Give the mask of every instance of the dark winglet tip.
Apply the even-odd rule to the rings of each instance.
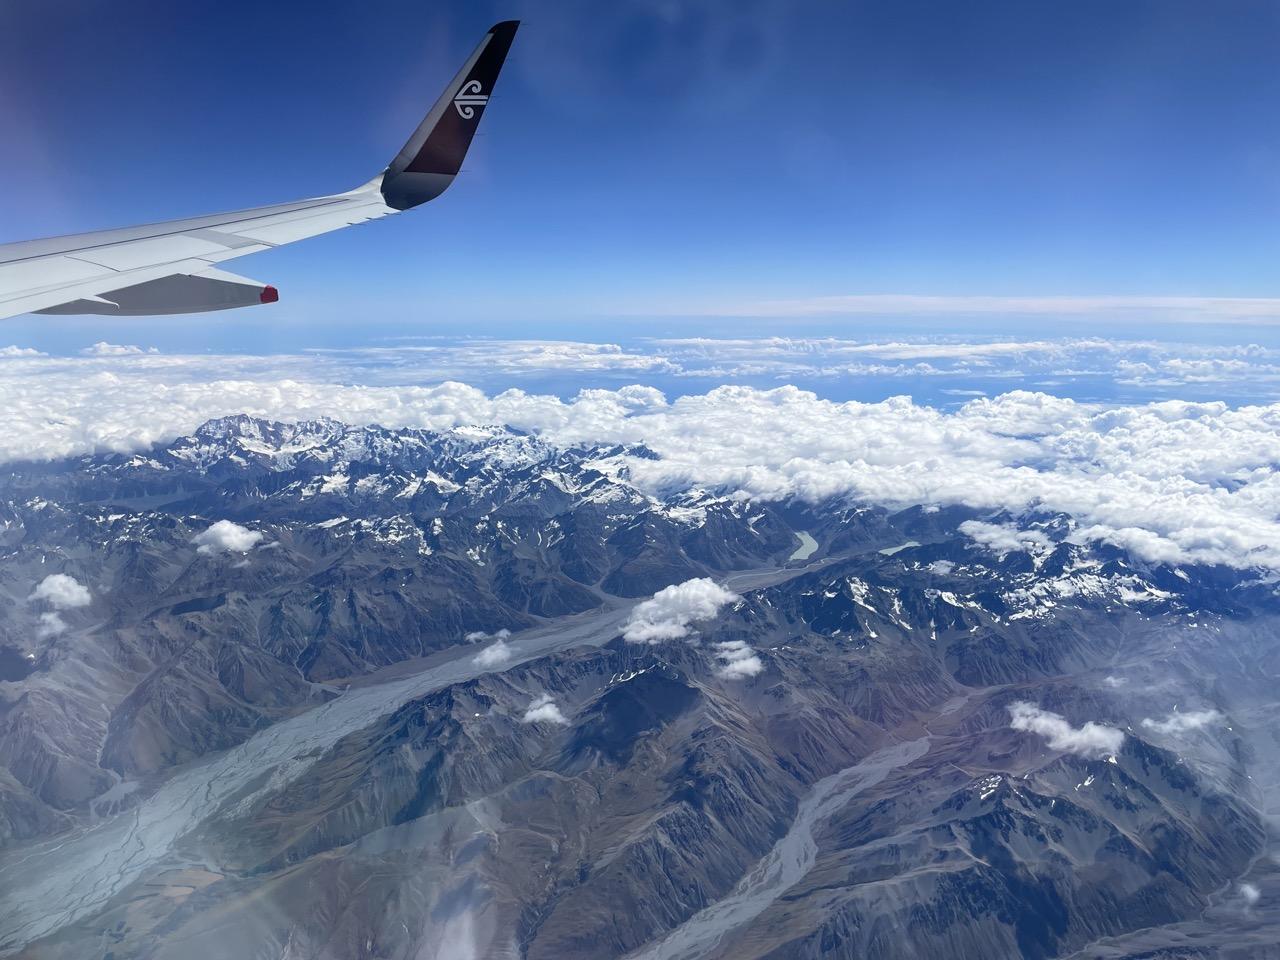
[[[491,27],[489,33],[495,35],[500,35],[504,34],[509,36],[514,34],[520,23],[520,20],[510,20],[500,22]]]

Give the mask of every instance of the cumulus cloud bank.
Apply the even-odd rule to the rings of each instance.
[[[658,590],[652,598],[637,605],[624,625],[623,638],[630,642],[654,643],[686,637],[692,632],[691,624],[715,617],[724,606],[739,599],[737,595],[708,578],[696,578]]]
[[[523,723],[550,723],[560,725],[568,724],[568,720],[562,713],[551,695],[543,694],[532,701],[521,719]]]
[[[1162,719],[1146,718],[1141,721],[1142,727],[1161,734],[1177,734],[1200,729],[1210,725],[1221,723],[1224,719],[1223,715],[1214,708],[1196,711],[1180,712],[1175,711]]]
[[[73,577],[65,574],[52,574],[44,578],[33,591],[30,598],[34,600],[47,602],[57,610],[67,610],[87,606],[91,603],[92,598],[89,589]]]
[[[228,520],[220,520],[211,525],[208,529],[195,536],[191,541],[197,545],[197,553],[211,555],[226,552],[247,553],[265,538],[263,534]]]
[[[897,396],[879,403],[835,402],[791,386],[768,390],[730,385],[672,400],[651,386],[584,390],[570,400],[511,389],[494,396],[457,382],[427,386],[363,386],[301,379],[309,368],[295,358],[199,358],[145,355],[75,359],[15,358],[0,365],[0,398],[7,415],[0,460],[39,459],[101,451],[134,451],[190,431],[206,419],[236,413],[290,420],[329,416],[349,422],[445,429],[469,423],[506,424],[556,444],[644,442],[659,458],[628,463],[633,482],[654,493],[701,486],[763,500],[846,498],[891,506],[956,504],[1017,514],[1031,508],[1067,513],[1079,521],[1074,538],[1112,542],[1150,561],[1212,563],[1280,572],[1280,405],[1250,406],[1174,401],[1107,407],[1018,390],[944,411]],[[949,349],[972,363],[989,362],[1002,344],[844,345],[839,350],[877,355]],[[783,340],[776,368],[783,373],[804,345]],[[596,351],[610,362],[625,362],[614,351]],[[1257,353],[1264,348],[1239,348],[1251,363]]]
[[[1011,717],[1010,726],[1016,730],[1034,733],[1045,738],[1051,749],[1084,755],[1115,754],[1120,750],[1124,737],[1123,731],[1092,721],[1086,722],[1082,727],[1074,727],[1062,716],[1025,701],[1019,701],[1009,705],[1008,709]]]

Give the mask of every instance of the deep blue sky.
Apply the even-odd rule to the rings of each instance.
[[[525,21],[462,177],[443,198],[409,215],[227,264],[228,268],[281,287],[283,302],[265,310],[157,321],[8,320],[0,340],[48,347],[100,337],[193,347],[279,349],[410,332],[615,336],[738,329],[779,334],[816,326],[855,334],[873,321],[721,321],[684,319],[686,312],[758,300],[869,293],[1036,295],[1122,294],[1276,296],[1280,288],[1280,6],[1273,2],[954,2],[891,0],[864,3],[716,2],[297,3],[51,0],[0,7],[0,242],[223,210],[349,189],[381,169],[491,22],[515,16]]]

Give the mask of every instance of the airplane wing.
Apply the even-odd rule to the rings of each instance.
[[[217,269],[224,261],[404,211],[438,197],[457,175],[519,24],[510,20],[493,26],[383,174],[347,193],[220,214],[134,227],[0,245],[0,319],[24,313],[143,315],[201,312],[277,301],[276,288]]]

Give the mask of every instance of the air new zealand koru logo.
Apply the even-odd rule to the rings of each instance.
[[[482,93],[482,86],[480,80],[471,80],[465,84],[453,99],[453,103],[459,115],[464,119],[472,119],[475,115],[475,108],[487,105],[488,96]]]

